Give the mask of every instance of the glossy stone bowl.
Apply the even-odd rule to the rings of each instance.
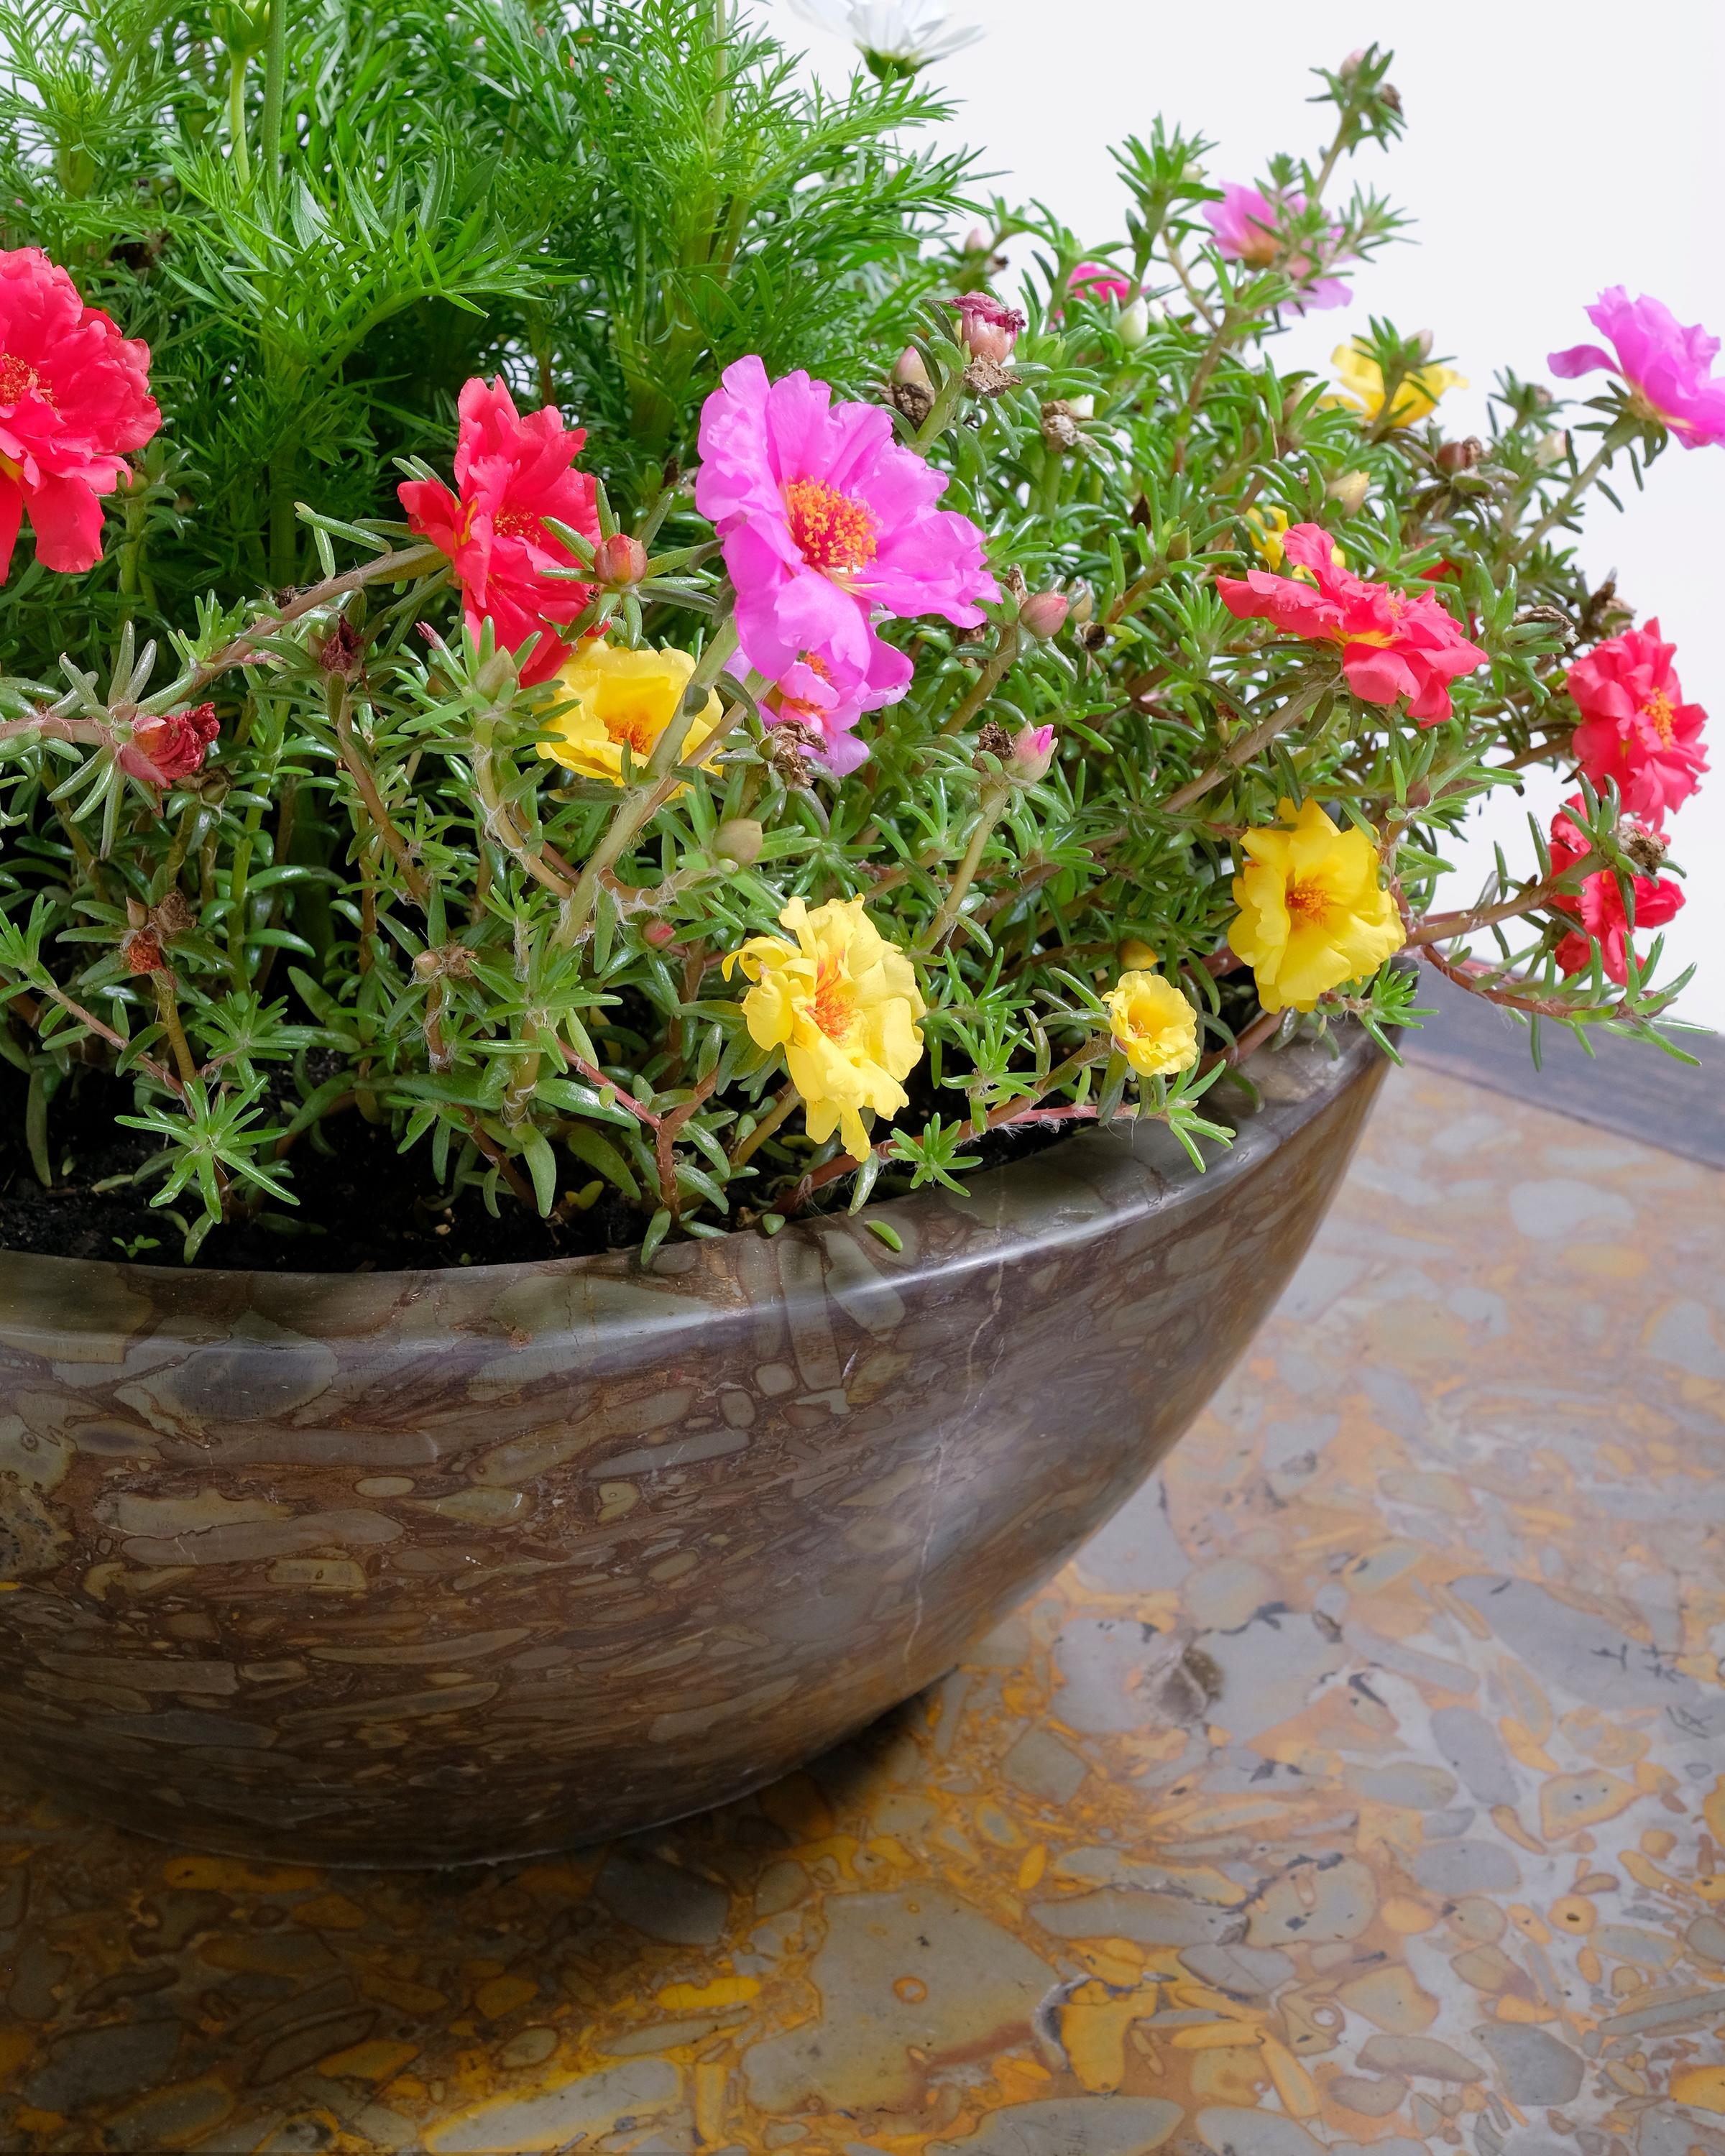
[[[1383,1072],[1378,1052],[1353,1032],[1337,1060],[1308,1046],[1253,1061],[1263,1104],[1202,1177],[1158,1127],[1085,1135],[976,1182],[968,1200],[933,1190],[871,1209],[902,1239],[898,1253],[848,1217],[664,1248],[649,1274],[629,1255],[448,1271],[328,1276],[177,1270],[8,1254],[0,1256],[0,1742],[46,1785],[121,1823],[196,1846],[333,1863],[433,1866],[524,1855],[642,1826],[734,1797],[789,1769],[927,1684],[1090,1535],[1149,1473],[1230,1367],[1301,1256],[1341,1177]]]

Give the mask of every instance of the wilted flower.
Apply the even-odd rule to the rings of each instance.
[[[1215,588],[1236,618],[1268,619],[1286,634],[1340,645],[1343,673],[1352,691],[1363,701],[1385,706],[1405,696],[1409,717],[1425,724],[1450,716],[1450,683],[1484,663],[1488,654],[1462,635],[1453,618],[1430,592],[1410,595],[1357,577],[1337,562],[1332,536],[1318,525],[1303,524],[1289,528],[1280,541],[1286,558],[1311,578],[1284,577],[1252,569],[1243,580],[1218,576]]]
[[[854,730],[863,714],[896,701],[903,690],[896,665],[878,665],[875,678],[835,659],[812,652],[790,665],[762,703],[762,713],[770,728],[793,722],[806,731],[808,751],[822,761],[836,777],[850,773],[867,760],[868,747],[855,738]],[[875,655],[889,654],[895,662],[900,654],[876,639]]]
[[[1113,1040],[1132,1068],[1142,1076],[1172,1075],[1189,1067],[1198,1060],[1196,1012],[1186,996],[1163,976],[1144,969],[1125,972],[1105,1000]]]
[[[1331,356],[1343,391],[1337,401],[1359,411],[1368,421],[1375,422],[1383,418],[1385,403],[1384,378],[1378,362],[1357,341],[1337,346]],[[1467,387],[1467,378],[1445,365],[1426,364],[1409,372],[1398,384],[1389,421],[1396,429],[1411,425],[1430,415],[1442,396],[1452,388]]]
[[[680,710],[696,662],[681,649],[631,648],[590,639],[557,669],[557,681],[573,702],[549,721],[552,734],[537,744],[538,756],[588,778],[624,785],[623,752],[626,746],[638,775]],[[722,705],[716,693],[710,692],[702,710],[688,726],[680,754],[685,757],[710,736],[722,719]]]
[[[545,518],[552,516],[596,543],[599,538],[593,478],[571,467],[585,439],[584,430],[566,429],[557,410],[550,405],[521,418],[501,378],[490,386],[474,377],[460,392],[454,492],[439,480],[404,482],[397,489],[412,531],[439,547],[451,560],[469,629],[476,637],[486,619],[492,622],[498,645],[513,652],[536,633],[540,641],[519,675],[525,686],[556,673],[567,651],[553,625],[572,622],[587,605],[592,587],[548,573],[577,566],[572,552],[546,529]]]
[[[161,413],[148,392],[149,347],[141,341],[125,339],[105,311],[85,305],[69,275],[38,249],[0,252],[0,583],[5,580],[26,510],[35,536],[37,557],[47,568],[68,574],[86,571],[101,559],[103,513],[100,496],[113,490],[126,472],[125,454],[146,443],[160,427]]]
[[[1316,274],[1322,266],[1307,254],[1296,252],[1282,261],[1286,248],[1279,229],[1285,218],[1302,213],[1306,206],[1304,196],[1296,191],[1275,201],[1257,188],[1236,182],[1226,182],[1221,202],[1205,203],[1203,213],[1215,235],[1218,249],[1227,259],[1240,260],[1256,268],[1281,264],[1301,286],[1296,303],[1301,310],[1326,310],[1349,304],[1353,294],[1346,280]],[[1332,224],[1332,235],[1340,228]]]
[[[1631,629],[1600,644],[1569,668],[1566,684],[1581,716],[1571,743],[1578,766],[1596,788],[1615,781],[1625,808],[1661,827],[1666,815],[1693,793],[1709,764],[1700,739],[1707,715],[1701,706],[1685,702],[1672,664],[1676,646],[1661,640],[1659,621],[1653,618],[1644,630]]]
[[[928,0],[791,0],[795,12],[808,22],[849,39],[878,76],[906,76],[978,41],[984,34],[978,27],[947,25],[947,11]]]
[[[1661,421],[1686,447],[1707,446],[1725,439],[1725,380],[1714,377],[1712,369],[1720,341],[1699,326],[1682,326],[1661,301],[1645,296],[1631,301],[1621,285],[1607,290],[1585,311],[1594,324],[1610,341],[1615,352],[1587,343],[1550,354],[1548,364],[1560,378],[1574,378],[1602,367],[1619,373],[1645,415]]]
[[[811,911],[795,896],[778,916],[795,940],[757,935],[723,961],[726,978],[738,964],[755,985],[743,998],[742,1011],[751,1037],[762,1049],[783,1049],[789,1076],[803,1098],[808,1135],[819,1144],[839,1130],[849,1155],[860,1160],[870,1147],[862,1110],[890,1116],[908,1104],[901,1081],[920,1060],[924,1044],[917,1023],[925,1009],[911,962],[897,945],[882,937],[865,915],[863,898],[829,901]]]
[[[1620,985],[1626,984],[1631,939],[1622,889],[1615,873],[1603,870],[1584,877],[1579,895],[1553,897],[1553,907],[1579,918],[1581,929],[1562,938],[1554,954],[1561,971],[1572,977],[1591,966],[1594,944],[1597,943],[1605,977]],[[1553,822],[1549,849],[1553,875],[1560,875],[1585,858],[1591,850],[1591,841],[1581,819],[1585,812],[1580,794],[1571,796]],[[1665,879],[1637,875],[1631,880],[1636,928],[1656,928],[1668,923],[1686,902],[1681,886]]]
[[[197,773],[220,731],[214,705],[207,701],[185,711],[161,716],[145,716],[133,722],[131,745],[119,752],[119,762],[129,773],[155,785],[168,784]]]
[[[1230,930],[1229,947],[1253,969],[1260,1000],[1266,1012],[1311,1010],[1322,994],[1343,983],[1372,975],[1404,942],[1404,932],[1392,896],[1379,883],[1378,850],[1358,828],[1342,831],[1314,799],[1307,798],[1296,815],[1291,800],[1279,803],[1280,824],[1248,831],[1240,843],[1247,863],[1231,886],[1240,912]]]
[[[881,407],[833,400],[830,388],[800,371],[770,383],[761,359],[752,355],[730,366],[702,409],[696,503],[717,528],[737,596],[738,643],[748,665],[775,680],[811,650],[823,657],[836,681],[845,670],[901,693],[911,677],[911,661],[883,648],[870,624],[876,608],[896,617],[934,613],[962,627],[983,619],[978,601],[999,597],[985,562],[983,533],[968,517],[934,507],[947,479],[893,439],[891,417]]]
[[[1026,317],[1019,311],[1009,307],[984,291],[969,291],[945,304],[959,316],[959,338],[973,357],[1002,364],[1011,356],[1019,333],[1026,327]]]

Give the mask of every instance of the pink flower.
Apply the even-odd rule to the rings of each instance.
[[[1205,204],[1203,213],[1216,235],[1217,248],[1224,258],[1242,261],[1256,268],[1279,264],[1303,287],[1296,303],[1302,309],[1325,310],[1349,304],[1353,293],[1345,280],[1314,275],[1319,266],[1307,254],[1297,254],[1281,263],[1286,247],[1279,232],[1284,218],[1302,213],[1306,199],[1296,191],[1276,202],[1255,187],[1227,182],[1221,202]]]
[[[1676,646],[1661,641],[1656,618],[1643,630],[1630,630],[1602,644],[1568,670],[1568,688],[1582,716],[1572,740],[1578,766],[1597,788],[1615,781],[1625,808],[1661,828],[1666,815],[1693,793],[1709,763],[1699,738],[1707,715],[1699,705],[1686,704],[1671,663]]]
[[[1068,280],[1068,290],[1101,304],[1111,301],[1123,307],[1131,299],[1131,285],[1113,268],[1088,259],[1076,264]]]
[[[1594,326],[1610,340],[1615,356],[1596,345],[1584,344],[1548,355],[1551,371],[1562,378],[1574,378],[1602,367],[1619,373],[1648,413],[1663,423],[1686,447],[1700,447],[1725,440],[1725,380],[1714,379],[1711,367],[1720,345],[1699,326],[1681,326],[1663,304],[1645,295],[1632,302],[1621,285],[1606,290],[1586,311]]]
[[[198,773],[220,730],[213,703],[206,702],[186,711],[160,716],[147,716],[134,722],[131,744],[120,751],[119,762],[129,773],[154,785],[166,785]]]
[[[960,316],[960,338],[973,357],[984,358],[999,366],[1010,357],[1019,333],[1026,327],[1026,318],[1022,312],[1007,306],[986,292],[971,290],[945,304]]]
[[[871,669],[860,673],[834,659],[809,653],[786,669],[763,703],[762,711],[769,726],[788,720],[798,721],[812,733],[820,736],[824,745],[809,748],[838,777],[850,773],[868,759],[868,747],[855,738],[854,730],[863,714],[895,701],[903,696],[913,670],[909,659],[878,638],[874,638]]]
[[[490,388],[477,377],[466,382],[459,399],[459,429],[454,467],[457,493],[439,481],[408,481],[397,489],[413,531],[443,549],[453,563],[468,628],[476,637],[486,619],[493,623],[497,644],[513,652],[536,634],[539,641],[521,674],[524,685],[548,679],[567,654],[553,626],[576,619],[591,597],[591,587],[547,573],[576,565],[573,554],[545,529],[544,518],[554,517],[595,542],[599,539],[593,478],[571,467],[585,439],[584,430],[566,429],[557,410],[550,405],[521,418],[501,377]]]
[[[1590,968],[1594,943],[1598,942],[1604,972],[1620,986],[1627,982],[1627,954],[1631,948],[1627,914],[1619,880],[1610,870],[1602,870],[1584,877],[1579,896],[1553,897],[1553,907],[1579,916],[1582,929],[1561,939],[1555,953],[1561,971],[1571,977]],[[1655,928],[1668,923],[1684,904],[1684,893],[1676,883],[1637,874],[1632,882],[1636,927]],[[1580,795],[1572,796],[1553,821],[1550,841],[1551,870],[1556,875],[1583,860],[1592,849],[1585,829],[1577,819],[1584,809]]]
[[[1332,535],[1315,524],[1301,524],[1282,534],[1283,557],[1309,573],[1311,582],[1253,569],[1244,580],[1218,576],[1215,587],[1229,610],[1238,618],[1268,619],[1286,634],[1341,645],[1343,672],[1352,691],[1363,701],[1384,706],[1406,696],[1409,716],[1425,725],[1450,717],[1450,683],[1484,663],[1488,654],[1462,635],[1452,616],[1430,592],[1409,594],[1358,578],[1341,565]]]
[[[834,680],[882,680],[892,669],[870,624],[876,610],[900,618],[932,612],[961,627],[982,621],[978,601],[999,597],[986,564],[983,533],[968,517],[934,507],[947,480],[896,441],[885,408],[833,400],[829,387],[799,371],[770,383],[761,359],[752,355],[731,365],[702,410],[696,503],[717,529],[735,591],[740,649],[749,666],[775,680],[809,652],[820,655]]]
[[[1033,784],[1045,777],[1053,761],[1055,731],[1053,725],[1032,726],[1026,723],[1014,738],[1009,762],[1014,774]]]
[[[162,414],[148,392],[149,346],[123,337],[106,312],[84,305],[71,277],[38,249],[0,252],[0,583],[6,579],[25,509],[28,509],[39,562],[54,571],[71,573],[90,569],[101,559],[103,515],[100,496],[115,487],[126,470],[123,454],[143,445],[159,429]]]

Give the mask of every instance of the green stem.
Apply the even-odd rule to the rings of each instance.
[[[230,156],[236,178],[242,188],[250,186],[249,156],[245,130],[244,84],[247,57],[244,51],[236,49],[231,54],[228,96],[228,123]]]
[[[1511,564],[1518,563],[1528,555],[1550,530],[1570,512],[1583,495],[1609,465],[1617,449],[1624,444],[1638,429],[1620,422],[1607,431],[1596,454],[1579,472],[1524,539],[1519,542],[1508,557]]]
[[[272,184],[280,181],[281,165],[281,132],[285,87],[286,26],[286,0],[270,0],[265,59],[265,83],[260,147],[264,173]]]
[[[987,844],[1010,798],[1011,786],[1004,780],[985,781],[981,794],[978,819],[957,870],[920,947],[924,953],[935,955],[958,920],[960,906],[978,870]]]

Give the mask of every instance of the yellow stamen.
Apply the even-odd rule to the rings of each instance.
[[[809,565],[828,574],[842,575],[862,569],[875,558],[878,524],[870,509],[821,480],[796,479],[785,483],[783,494],[791,536]]]

